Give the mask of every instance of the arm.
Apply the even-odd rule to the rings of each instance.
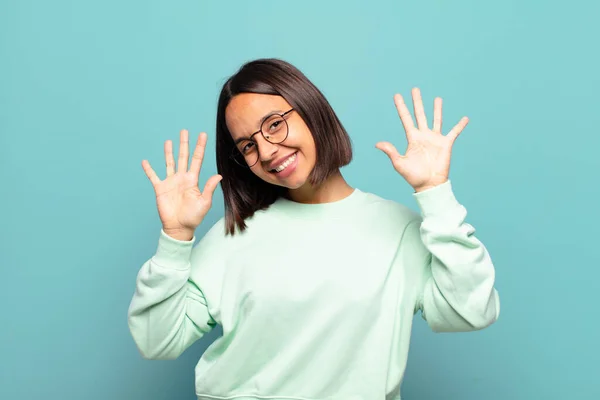
[[[143,357],[149,359],[175,359],[194,342],[212,329],[217,324],[209,314],[206,301],[200,289],[189,279],[191,271],[190,257],[193,249],[194,238],[188,241],[174,239],[161,230],[156,253],[152,258],[143,264],[137,276],[136,289],[129,307],[128,318],[129,329],[138,348]]]
[[[466,209],[458,203],[452,191],[451,182],[447,181],[439,186],[414,194],[421,210],[422,219],[413,220],[407,228],[402,243],[407,264],[415,267],[418,272],[419,289],[415,312],[421,310],[423,317],[435,332],[449,332],[470,331],[482,329],[494,323],[498,319],[500,308],[498,293],[494,287],[495,275],[494,267],[486,248],[474,235],[474,228],[465,221]]]
[[[404,155],[400,154],[390,142],[380,142],[375,146],[388,155],[395,169],[413,188],[422,213],[422,222],[418,219],[407,227],[400,252],[408,266],[416,266],[418,273],[419,291],[415,308],[421,310],[424,317],[434,331],[467,331],[485,328],[496,320],[499,314],[499,297],[494,287],[495,271],[488,253],[482,243],[473,236],[474,230],[472,226],[464,222],[466,211],[455,199],[448,179],[453,145],[470,120],[464,116],[446,135],[442,135],[442,98],[436,97],[434,101],[433,125],[430,130],[419,88],[412,88],[412,95],[416,126],[402,96],[396,93],[394,100],[406,134],[408,145]]]

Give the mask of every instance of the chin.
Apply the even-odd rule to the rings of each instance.
[[[283,179],[274,177],[269,172],[267,177],[262,177],[262,179],[274,185],[284,187],[291,190],[298,189],[304,186],[308,181],[308,174],[300,173],[299,172],[292,174],[297,176],[291,176]]]
[[[280,184],[280,186],[282,186],[288,189],[293,190],[298,189],[302,187],[306,184],[307,180],[308,179],[303,179],[295,182],[291,182],[283,184]]]

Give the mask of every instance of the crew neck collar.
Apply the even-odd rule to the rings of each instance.
[[[271,206],[289,215],[299,216],[324,215],[334,214],[345,211],[353,206],[363,198],[364,194],[360,189],[356,188],[347,196],[337,201],[321,203],[302,203],[291,200],[284,197],[279,197]]]

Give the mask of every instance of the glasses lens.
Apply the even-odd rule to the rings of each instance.
[[[264,121],[261,127],[261,130],[265,139],[272,143],[279,143],[283,142],[286,138],[288,133],[288,128],[287,123],[284,118],[278,115],[272,116]]]
[[[257,162],[258,158],[258,151],[257,144],[250,140],[245,140],[238,143],[236,147],[234,147],[232,156],[236,162],[242,166],[247,166],[251,167]]]
[[[279,115],[274,115],[265,120],[261,126],[261,130],[264,138],[268,141],[275,144],[283,142],[287,138],[288,132],[288,125],[284,118]],[[241,166],[251,167],[257,163],[259,156],[257,144],[256,142],[249,140],[245,140],[238,143],[236,147],[234,147],[232,157]]]

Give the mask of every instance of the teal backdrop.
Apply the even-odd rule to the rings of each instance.
[[[321,88],[351,134],[356,158],[343,172],[353,186],[416,207],[409,188],[374,143],[388,139],[403,150],[407,142],[393,103],[394,92],[409,97],[412,86],[421,87],[430,115],[434,96],[443,96],[445,131],[466,114],[472,120],[456,143],[450,172],[457,197],[468,208],[468,219],[490,251],[495,262],[502,309],[499,321],[486,331],[461,334],[433,334],[417,315],[402,394],[405,400],[473,400],[600,399],[600,318],[599,196],[600,103],[598,2],[588,1],[374,1],[74,1],[0,1],[0,147],[1,157],[0,398],[4,400],[54,399],[194,400],[193,367],[204,350],[222,332],[215,330],[174,361],[143,361],[129,335],[126,316],[137,270],[155,251],[160,227],[151,186],[140,163],[146,157],[163,177],[163,141],[178,138],[179,129],[188,128],[194,141],[200,131],[209,133],[209,147],[201,180],[215,173],[214,136],[216,101],[220,86],[243,62],[260,57],[279,57],[294,63]],[[198,237],[224,212],[220,188],[212,210],[197,232]]]

